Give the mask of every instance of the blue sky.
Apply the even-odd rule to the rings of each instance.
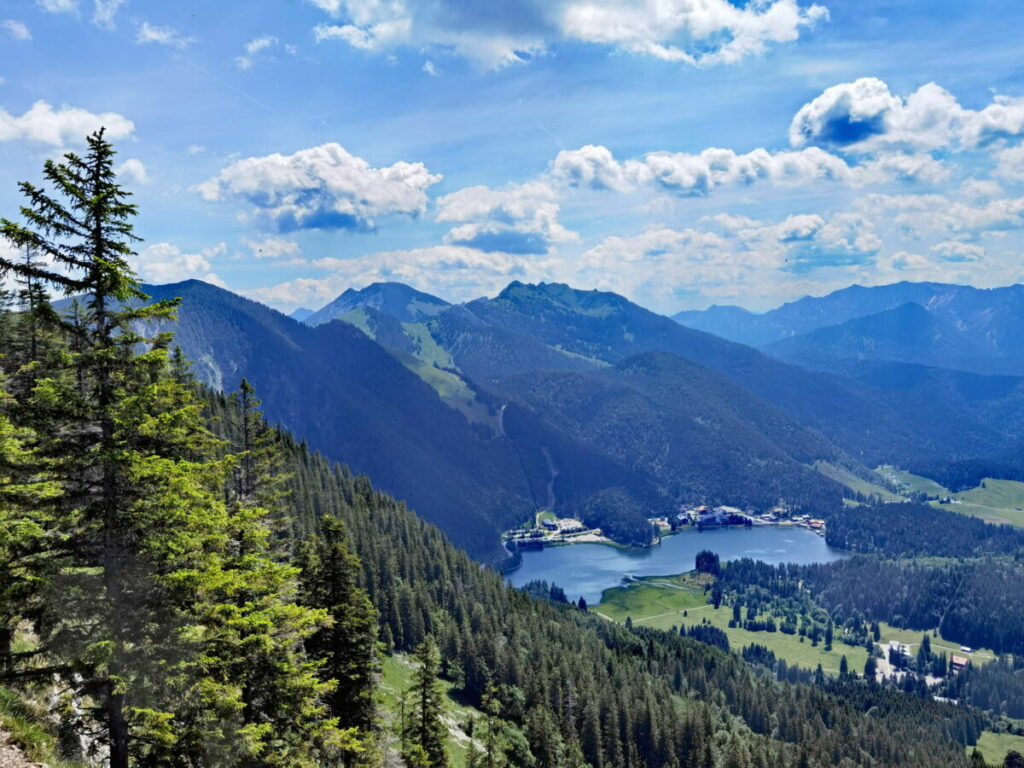
[[[80,147],[85,132],[106,123],[123,160],[122,177],[141,207],[137,269],[150,282],[205,278],[285,310],[325,303],[343,290],[383,279],[400,280],[455,301],[495,292],[513,279],[566,281],[578,287],[614,290],[662,312],[730,302],[758,310],[846,285],[929,279],[995,286],[1024,279],[1024,63],[1019,42],[1024,6],[1018,2],[632,0],[324,0],[236,3],[156,3],[137,0],[0,0],[0,213],[11,216],[19,202],[15,180],[38,178],[41,161]]]

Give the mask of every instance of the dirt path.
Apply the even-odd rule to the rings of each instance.
[[[24,753],[14,745],[10,743],[9,736],[6,732],[0,730],[0,768],[40,768],[40,764],[32,762],[25,757]]]

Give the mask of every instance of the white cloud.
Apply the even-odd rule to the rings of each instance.
[[[244,48],[244,54],[235,58],[235,63],[238,68],[244,70],[250,69],[254,64],[259,54],[277,45],[279,39],[271,35],[264,35],[248,42]]]
[[[118,11],[128,0],[94,0],[94,13],[92,19],[93,24],[106,29],[115,29],[114,19]]]
[[[433,61],[428,59],[424,63],[422,67],[422,71],[432,77],[437,77],[439,73]]]
[[[72,14],[77,13],[78,9],[77,0],[37,0],[37,5],[43,10],[49,13],[68,13]]]
[[[828,18],[827,10],[818,4],[802,9],[794,0],[754,3],[741,7],[726,0],[643,0],[639,3],[620,0],[573,0],[565,5],[561,15],[561,31],[566,37],[592,43],[611,45],[632,53],[649,55],[660,59],[701,65],[736,62],[748,56],[761,54],[769,43],[792,42],[799,38],[800,28]]]
[[[299,244],[293,241],[282,238],[271,237],[260,240],[244,240],[245,245],[249,248],[252,257],[258,259],[270,259],[293,258],[297,257],[301,250]]]
[[[838,181],[850,183],[862,183],[863,172],[849,166],[844,160],[816,147],[793,151],[771,152],[761,148],[741,155],[729,149],[709,148],[697,154],[657,152],[648,153],[643,159],[618,162],[605,147],[589,145],[577,150],[562,151],[556,157],[551,168],[552,178],[568,185],[627,192],[649,185],[677,195],[688,196],[706,195],[718,187],[763,181],[782,186],[806,185],[821,181]]]
[[[223,282],[212,270],[212,262],[226,253],[227,247],[223,242],[195,253],[184,253],[178,246],[165,242],[161,242],[145,247],[132,261],[132,266],[144,281],[157,284],[175,282],[190,279],[200,279],[216,285],[223,286]]]
[[[124,138],[132,134],[134,126],[130,120],[116,113],[95,114],[79,108],[64,106],[57,110],[45,101],[38,101],[21,116],[13,116],[0,107],[0,141],[29,140],[61,147],[68,143],[82,143],[87,135],[102,127],[106,127],[106,136],[110,139]]]
[[[179,49],[183,49],[195,42],[196,38],[188,37],[172,27],[153,25],[145,21],[139,26],[136,37],[136,43],[142,45],[151,43]]]
[[[482,186],[468,187],[438,199],[436,220],[440,222],[465,222],[451,229],[445,237],[446,243],[466,246],[489,252],[495,251],[524,254],[546,254],[553,243],[576,241],[578,236],[561,225],[557,219],[559,211],[556,192],[545,182],[533,181],[521,185],[511,184],[497,190]]]
[[[932,151],[945,148],[960,149],[974,148],[997,138],[1024,134],[1024,100],[996,96],[991,104],[978,111],[963,108],[952,94],[934,83],[927,83],[905,98],[892,93],[886,83],[876,78],[862,78],[855,81],[832,86],[800,109],[792,120],[789,133],[790,143],[795,147],[815,145],[856,153],[873,152],[881,150]]]
[[[285,232],[299,229],[335,229],[366,230],[374,228],[377,217],[389,214],[421,215],[426,209],[428,188],[442,179],[440,175],[430,173],[422,163],[399,162],[383,168],[373,168],[363,159],[352,155],[335,142],[284,155],[277,154],[240,160],[225,168],[216,176],[197,186],[196,191],[209,201],[235,200],[247,203],[258,217],[279,231]]]
[[[977,261],[985,256],[985,247],[975,244],[952,240],[941,242],[931,246],[930,251],[949,261]]]
[[[117,174],[126,178],[138,184],[144,184],[148,183],[149,179],[147,171],[141,160],[134,158],[128,158],[115,169]]]
[[[361,288],[375,281],[399,281],[430,291],[454,301],[468,300],[486,293],[496,293],[513,279],[532,281],[551,278],[559,268],[558,261],[497,252],[486,253],[476,249],[450,245],[441,245],[432,247],[374,253],[353,258],[326,258],[315,260],[311,265],[328,273],[323,277],[302,277],[268,287],[247,291],[245,295],[288,311],[300,306],[321,306],[349,287]]]
[[[1024,181],[1024,144],[999,151],[995,155],[997,166],[994,172],[996,175],[1011,181]]]
[[[32,39],[31,33],[28,27],[23,23],[17,20],[11,19],[7,19],[0,22],[0,26],[4,29],[9,37],[17,41],[28,41]]]
[[[991,180],[987,180],[972,178],[966,180],[961,184],[960,193],[964,198],[971,200],[989,199],[1003,194],[1003,189],[998,182]]]
[[[186,152],[190,155],[197,155],[205,152],[206,148],[205,146],[198,144],[191,144],[187,147]]]
[[[556,0],[531,4],[518,0],[492,0],[486,3],[455,0],[421,3],[410,0],[311,0],[312,4],[345,24],[321,24],[313,31],[318,41],[337,40],[368,51],[390,51],[400,46],[449,49],[490,69],[524,61],[543,52],[553,43],[563,41],[584,42],[626,52],[694,65],[732,63],[763,52],[768,45],[796,41],[802,29],[828,18],[827,10],[819,5],[800,6],[796,0],[760,0],[742,7],[727,0]]]

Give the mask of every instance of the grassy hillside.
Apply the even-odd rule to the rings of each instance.
[[[600,604],[592,610],[607,618],[623,624],[629,616],[634,627],[649,627],[668,630],[674,627],[689,627],[705,621],[725,631],[729,638],[730,648],[736,652],[751,644],[758,644],[766,647],[789,664],[812,670],[820,663],[825,673],[838,674],[841,656],[846,656],[850,669],[859,673],[863,668],[867,658],[865,648],[849,646],[837,641],[831,651],[825,651],[823,645],[812,646],[810,640],[778,632],[756,632],[727,626],[733,614],[731,607],[724,605],[716,610],[708,601],[695,573],[664,577],[648,577],[628,586],[606,590]]]
[[[996,733],[984,731],[978,741],[977,746],[988,764],[995,766],[1002,766],[1007,753],[1012,750],[1024,754],[1024,736],[1020,736],[1006,733]],[[969,747],[968,752],[973,750]]]
[[[897,495],[880,484],[873,483],[852,473],[848,469],[823,461],[817,461],[813,466],[816,471],[857,493],[884,501],[902,501],[903,497]]]
[[[1019,526],[1024,526],[1024,482],[985,478],[979,487],[953,494],[953,497],[963,503],[949,506],[956,511],[975,516],[994,523],[1008,523]]]

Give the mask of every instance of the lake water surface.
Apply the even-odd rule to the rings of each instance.
[[[723,561],[748,557],[775,564],[785,562],[804,564],[831,562],[847,556],[843,551],[829,547],[821,536],[799,527],[766,525],[749,527],[718,528],[699,532],[690,530],[664,538],[661,544],[650,549],[625,549],[597,543],[556,546],[537,551],[524,551],[522,565],[508,575],[509,582],[518,588],[533,580],[544,580],[560,585],[570,600],[576,600],[581,596],[591,605],[598,603],[604,590],[621,585],[625,577],[670,575],[693,570],[697,552],[707,549],[717,553]]]

